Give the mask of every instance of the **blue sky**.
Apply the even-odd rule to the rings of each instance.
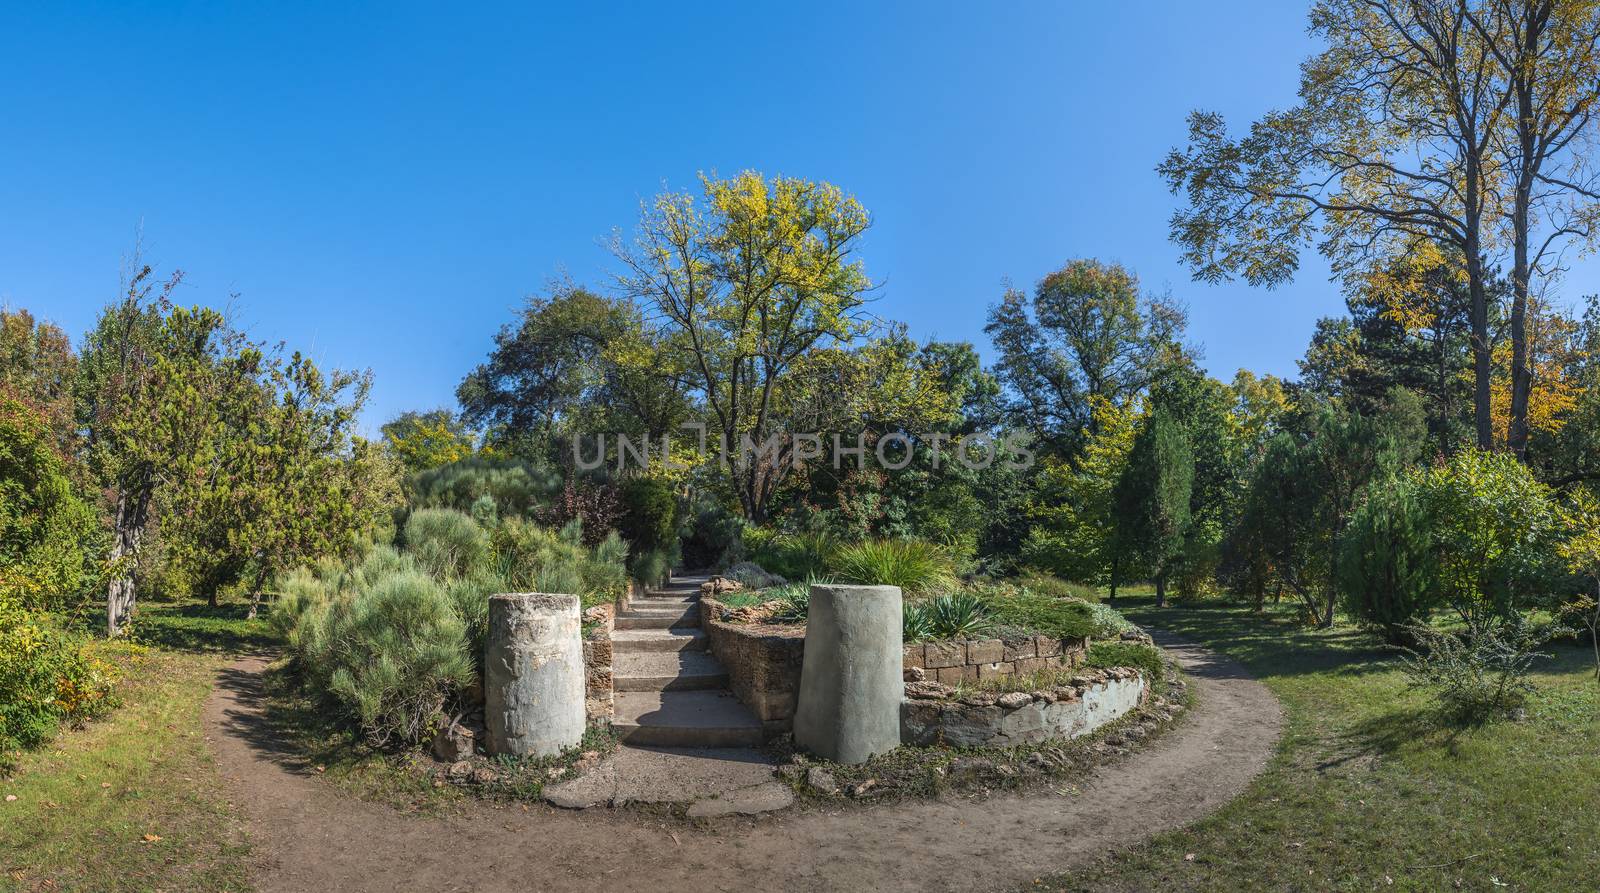
[[[970,340],[991,355],[981,325],[1008,278],[1026,286],[1075,256],[1119,261],[1186,302],[1211,372],[1227,379],[1237,367],[1292,375],[1317,317],[1343,309],[1321,261],[1311,257],[1295,283],[1275,291],[1191,283],[1165,233],[1174,201],[1152,169],[1183,138],[1185,113],[1196,106],[1220,110],[1238,123],[1292,101],[1298,62],[1312,51],[1301,4],[1275,2],[1057,3],[584,4],[487,8],[407,5],[146,3],[7,5],[0,23],[0,301],[33,310],[79,336],[117,290],[119,266],[142,227],[145,260],[188,273],[182,300],[228,307],[252,335],[307,350],[322,363],[375,371],[367,430],[403,409],[453,405],[453,390],[522,301],[558,274],[601,285],[611,264],[602,240],[637,219],[639,201],[667,186],[692,187],[697,171],[745,169],[830,180],[858,196],[875,217],[861,254],[881,289],[874,313],[908,322],[915,336]]]

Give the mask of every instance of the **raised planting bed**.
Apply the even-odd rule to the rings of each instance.
[[[1150,683],[1143,673],[1133,668],[1115,668],[1107,670],[1087,670],[1046,688],[1000,692],[983,689],[968,691],[933,680],[907,683],[907,699],[902,705],[902,742],[916,745],[940,744],[957,747],[1008,747],[1054,739],[1070,739],[1089,735],[1144,704],[1150,693]]]

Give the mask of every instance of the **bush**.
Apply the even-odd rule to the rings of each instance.
[[[936,596],[919,602],[908,603],[908,613],[912,615],[911,622],[903,627],[904,641],[968,639],[987,636],[994,630],[995,624],[988,605],[974,593],[959,592]],[[915,631],[915,636],[904,633],[905,627]]]
[[[768,532],[752,529],[747,533],[746,546],[747,559],[768,571],[790,579],[803,579],[821,576],[828,572],[829,560],[837,548],[836,540],[824,533],[807,533],[788,535],[772,535]]]
[[[313,670],[317,677],[328,679],[327,690],[354,717],[369,741],[378,746],[392,742],[418,743],[431,733],[449,694],[474,682],[474,664],[467,652],[467,629],[443,586],[418,571],[400,571],[379,579],[373,586],[334,606],[327,637],[338,646],[321,653],[326,664]]]
[[[623,513],[618,522],[619,531],[636,552],[665,549],[677,541],[677,499],[670,484],[658,478],[635,477],[625,483],[621,491]]]
[[[942,547],[918,540],[870,540],[841,547],[834,552],[827,563],[830,574],[841,581],[870,585],[891,585],[899,587],[908,594],[919,594],[952,588],[957,583],[953,559]]]
[[[1419,646],[1408,650],[1404,668],[1411,686],[1432,692],[1442,719],[1451,724],[1479,724],[1504,715],[1521,704],[1534,687],[1527,677],[1535,660],[1543,656],[1537,649],[1550,636],[1551,628],[1530,624],[1520,613],[1498,620],[1476,617],[1469,620],[1465,631],[1446,631],[1423,625],[1411,626],[1411,634]]]
[[[44,616],[23,610],[18,604],[0,601],[0,767],[8,763],[7,753],[37,746],[47,740],[61,723],[87,719],[107,711],[115,704],[112,692],[115,673],[111,666],[85,654],[85,639],[65,631]]]
[[[498,526],[491,536],[491,548],[494,555],[494,572],[514,590],[577,594],[586,608],[613,600],[625,591],[627,584],[626,547],[614,531],[591,550],[584,547],[581,525],[575,522],[558,532],[518,519],[511,519]]]
[[[1165,676],[1165,662],[1159,649],[1145,643],[1116,641],[1091,641],[1085,660],[1085,666],[1101,669],[1120,667],[1131,667],[1140,669],[1153,681],[1160,681]]]
[[[1465,616],[1485,613],[1507,620],[1555,588],[1559,573],[1555,550],[1560,532],[1559,516],[1551,488],[1536,479],[1531,470],[1510,454],[1463,450],[1444,463],[1417,476],[1416,481],[1433,529],[1442,594]]]
[[[450,509],[422,509],[412,513],[404,528],[404,538],[407,552],[427,573],[446,578],[460,577],[481,566],[488,554],[489,538],[483,527],[465,513]]]
[[[692,511],[682,535],[682,560],[687,567],[696,569],[722,566],[744,555],[728,555],[730,548],[737,552],[742,549],[741,534],[744,521],[718,502],[703,499]]]
[[[1355,511],[1340,538],[1336,577],[1344,610],[1361,622],[1378,630],[1391,643],[1402,644],[1410,641],[1410,627],[1427,618],[1440,599],[1431,529],[1424,504],[1413,482],[1404,479],[1378,481],[1369,487],[1364,503]]]
[[[56,452],[48,425],[35,410],[0,392],[0,599],[37,611],[59,610],[93,583],[95,559],[104,537],[93,507],[74,493],[62,458]]]
[[[493,507],[495,518],[530,517],[543,506],[548,506],[562,488],[560,473],[523,462],[472,457],[418,473],[409,479],[407,489],[411,504],[420,508],[441,508],[473,513],[486,511],[479,501],[487,499]]]
[[[628,572],[631,579],[647,586],[658,586],[669,578],[677,559],[678,551],[675,543],[669,548],[659,548],[635,552],[630,558],[628,565]]]

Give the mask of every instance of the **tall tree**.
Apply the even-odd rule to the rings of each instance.
[[[1128,572],[1129,558],[1147,568],[1155,584],[1157,606],[1166,605],[1167,583],[1183,553],[1184,541],[1192,521],[1191,506],[1195,476],[1195,457],[1182,423],[1161,411],[1152,411],[1134,440],[1126,466],[1115,488],[1117,560],[1113,564],[1109,597],[1114,598],[1121,577]]]
[[[871,220],[860,203],[831,184],[745,172],[728,179],[702,177],[703,206],[689,193],[665,192],[644,210],[635,243],[616,242],[614,248],[626,269],[619,282],[626,294],[642,302],[666,327],[668,337],[682,357],[721,443],[729,478],[747,518],[764,521],[774,482],[763,470],[759,449],[773,433],[774,398],[781,382],[799,360],[817,346],[849,342],[865,329],[860,312],[872,285],[854,251]],[[742,449],[747,437],[757,450]]]
[[[473,455],[474,437],[469,428],[449,410],[443,408],[424,412],[406,411],[383,425],[381,429],[385,449],[401,463],[407,472],[414,473],[448,464]]]
[[[179,461],[197,454],[204,435],[207,407],[196,384],[208,361],[212,341],[221,328],[221,318],[212,312],[178,312],[170,298],[182,279],[181,272],[158,284],[148,265],[129,278],[123,298],[105,309],[87,338],[80,359],[76,403],[80,428],[88,432],[87,464],[111,501],[113,539],[109,555],[107,594],[107,634],[119,635],[132,613],[137,595],[138,564],[157,488],[171,476]]]
[[[1493,442],[1491,395],[1492,366],[1485,253],[1494,241],[1505,192],[1504,168],[1495,158],[1496,141],[1516,111],[1511,97],[1496,78],[1497,62],[1473,23],[1475,4],[1455,0],[1321,0],[1311,9],[1311,31],[1328,42],[1326,49],[1303,64],[1298,106],[1266,115],[1241,140],[1230,137],[1220,114],[1193,112],[1188,147],[1172,151],[1158,170],[1187,203],[1172,215],[1171,234],[1197,278],[1214,282],[1242,276],[1252,284],[1273,287],[1291,280],[1303,248],[1315,244],[1341,274],[1381,268],[1420,239],[1446,245],[1462,265],[1468,291],[1474,378],[1474,411],[1477,442],[1487,449]]]
[[[1000,303],[991,307],[986,328],[1001,356],[995,369],[1009,392],[1014,422],[1070,454],[1084,431],[1094,431],[1094,400],[1124,407],[1187,353],[1181,342],[1187,321],[1183,309],[1168,299],[1142,295],[1137,278],[1122,266],[1093,260],[1075,260],[1040,280],[1031,297],[1016,289],[1008,289]]]
[[[1510,315],[1512,354],[1508,447],[1525,459],[1529,434],[1530,399],[1535,387],[1530,327],[1535,275],[1551,275],[1564,246],[1573,240],[1592,247],[1600,214],[1600,176],[1590,156],[1596,143],[1595,111],[1600,95],[1600,5],[1589,0],[1487,0],[1481,3],[1461,4],[1488,56],[1498,64],[1497,83],[1511,101],[1511,114],[1504,118],[1498,153],[1512,186],[1505,214],[1510,224],[1512,305]]]

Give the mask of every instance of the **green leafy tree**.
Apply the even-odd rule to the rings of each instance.
[[[0,605],[8,603],[32,611],[61,610],[95,580],[105,540],[94,508],[76,493],[66,471],[66,460],[56,451],[55,434],[48,416],[0,390]]]
[[[74,391],[77,374],[77,362],[68,337],[60,328],[50,323],[38,321],[25,309],[14,311],[0,309],[0,391],[8,390],[21,399],[36,407],[44,418],[54,438],[58,450],[69,457],[75,453],[77,436],[74,407]]]
[[[1180,342],[1187,322],[1181,307],[1168,300],[1142,294],[1137,278],[1122,266],[1093,260],[1075,260],[1040,281],[1031,297],[1012,287],[990,311],[986,329],[1001,356],[995,368],[1010,397],[1010,410],[1015,422],[1068,454],[1079,444],[1082,432],[1093,432],[1095,399],[1120,407],[1128,405],[1186,353]]]
[[[817,347],[850,342],[866,328],[859,314],[872,285],[854,251],[871,220],[861,204],[831,184],[745,172],[728,179],[702,177],[703,205],[688,193],[665,192],[645,209],[634,244],[616,243],[615,251],[627,270],[620,280],[623,289],[663,322],[666,342],[680,360],[667,366],[686,370],[726,458],[727,479],[748,519],[764,521],[783,466],[760,458],[760,449],[776,431],[774,421],[776,393],[798,362]],[[654,358],[638,357],[630,364],[637,369],[656,363]],[[755,450],[741,449],[747,438]]]
[[[475,439],[471,430],[448,409],[438,409],[425,412],[405,411],[381,427],[385,450],[397,459],[407,472],[414,473],[441,466],[472,456]]]
[[[1434,524],[1442,593],[1463,617],[1492,624],[1538,602],[1555,584],[1555,554],[1560,532],[1559,515],[1552,491],[1511,454],[1468,450],[1456,454],[1444,463],[1417,473],[1417,483]]]
[[[1183,554],[1185,539],[1192,521],[1191,506],[1195,477],[1195,457],[1182,423],[1160,411],[1152,411],[1134,439],[1126,467],[1115,488],[1117,557],[1113,561],[1110,592],[1113,600],[1119,581],[1127,575],[1130,561],[1138,561],[1148,570],[1155,584],[1158,607],[1166,604],[1167,583]]]
[[[1302,65],[1298,105],[1263,116],[1243,137],[1232,137],[1219,113],[1193,112],[1187,146],[1172,152],[1158,169],[1185,204],[1172,215],[1171,234],[1197,278],[1215,282],[1243,276],[1250,284],[1275,287],[1291,280],[1302,250],[1314,244],[1342,275],[1380,270],[1423,240],[1443,247],[1460,262],[1468,296],[1477,441],[1485,449],[1493,444],[1487,250],[1497,237],[1507,169],[1494,158],[1496,141],[1515,113],[1490,45],[1480,38],[1474,16],[1494,3],[1414,3],[1407,0],[1322,0],[1311,8],[1311,31],[1328,45]]]
[[[223,327],[221,317],[212,311],[175,308],[170,297],[182,280],[181,272],[158,284],[150,267],[143,267],[129,279],[123,299],[106,308],[87,337],[80,358],[75,404],[81,429],[87,432],[86,461],[95,480],[110,494],[112,529],[107,588],[107,627],[110,635],[119,635],[132,613],[137,595],[138,565],[158,487],[182,474],[184,463],[201,452],[211,409],[204,384],[214,340]]]
[[[1271,441],[1252,473],[1234,539],[1250,542],[1270,566],[1272,573],[1300,598],[1311,621],[1325,627],[1333,625],[1337,593],[1334,575],[1338,542],[1367,485],[1374,479],[1396,475],[1419,459],[1427,436],[1419,401],[1407,391],[1396,391],[1382,413],[1364,417],[1327,404],[1316,410],[1304,436],[1282,432]]]

